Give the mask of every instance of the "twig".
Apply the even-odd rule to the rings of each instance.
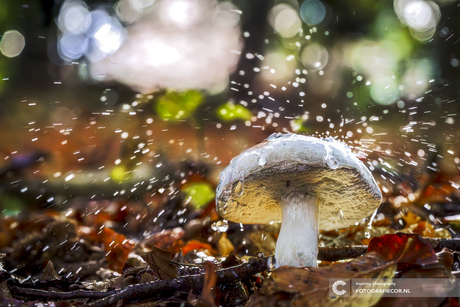
[[[133,301],[160,293],[163,295],[173,293],[177,291],[191,291],[189,290],[199,291],[203,286],[205,273],[200,274],[191,275],[169,280],[163,280],[152,282],[128,286],[128,287],[98,301],[92,303],[87,306],[94,307],[108,307],[114,305],[120,301],[126,302]],[[250,277],[257,273],[262,272],[270,268],[269,262],[274,260],[272,256],[257,258],[250,258],[249,262],[236,266],[216,271],[217,276],[217,280],[216,284],[219,285]]]
[[[435,251],[439,251],[443,249],[443,248],[447,248],[456,251],[460,251],[460,239],[443,239],[429,238],[421,237],[425,240],[430,243],[430,244],[433,248]]]
[[[357,246],[334,248],[330,248],[320,247],[318,254],[318,260],[327,261],[334,261],[346,259],[353,258],[360,256],[366,253],[368,246],[366,245],[360,245],[362,246]],[[444,247],[455,251],[460,251],[460,239],[441,239],[425,237],[420,237],[429,243],[433,248],[437,252],[441,251]]]
[[[49,300],[59,300],[80,299],[84,298],[93,299],[101,299],[88,305],[94,307],[106,307],[111,306],[122,300],[126,302],[137,300],[141,298],[161,293],[162,296],[171,295],[177,291],[190,291],[188,290],[200,291],[203,287],[205,272],[200,274],[188,275],[174,279],[164,280],[140,284],[132,285],[122,290],[105,292],[78,290],[69,292],[64,292],[50,291],[13,286],[9,287],[14,295],[31,298],[37,298]],[[228,283],[243,279],[248,278],[257,273],[265,271],[271,268],[268,262],[275,262],[273,255],[267,257],[253,258],[247,263],[216,271],[217,277],[217,285]],[[358,257],[366,253],[368,246],[356,246],[336,248],[319,247],[318,259],[324,261],[334,261]],[[429,242],[435,251],[439,251],[445,248],[460,251],[460,239],[444,239],[422,238]]]
[[[318,260],[327,261],[335,261],[352,258],[355,258],[362,255],[366,253],[368,246],[364,245],[360,246],[343,247],[335,248],[330,248],[320,247],[318,251]]]
[[[62,292],[41,290],[39,289],[26,288],[15,286],[9,286],[11,292],[16,296],[31,298],[32,297],[49,300],[59,300],[80,299],[84,298],[95,299],[100,299],[106,297],[115,293],[115,291],[110,291],[104,292],[100,291],[93,291],[77,290],[69,292]]]

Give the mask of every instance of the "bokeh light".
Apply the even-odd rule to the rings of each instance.
[[[288,57],[285,53],[275,51],[271,51],[266,53],[264,57],[263,66],[268,68],[261,71],[261,76],[264,80],[273,82],[274,81],[289,81],[293,77],[295,69],[297,65],[297,61]]]
[[[58,22],[59,27],[62,33],[58,43],[58,52],[64,61],[74,61],[84,56],[92,62],[99,61],[118,50],[124,39],[124,29],[118,19],[112,16],[103,8],[90,11],[83,2],[70,0],[64,3],[59,13]]]
[[[329,59],[329,55],[327,49],[317,43],[313,43],[308,45],[302,50],[301,55],[301,60],[304,66],[310,70],[320,70],[324,68],[327,64]]]
[[[429,4],[424,1],[411,1],[405,6],[404,11],[404,17],[409,26],[417,30],[425,30],[431,27],[432,22],[433,24],[434,18],[432,9]]]
[[[133,23],[137,21],[150,9],[154,2],[154,0],[121,0],[116,3],[115,8],[118,18],[122,21],[126,23]]]
[[[393,78],[385,76],[381,76],[374,79],[370,86],[370,94],[373,100],[378,103],[383,105],[387,105],[396,102],[399,98],[399,91],[398,86],[396,82]]]
[[[302,20],[306,23],[310,25],[317,25],[324,21],[326,16],[327,10],[325,4],[318,0],[307,0],[302,3],[300,7],[300,16]]]
[[[285,38],[290,38],[298,34],[301,29],[302,24],[298,12],[294,8],[287,4],[282,3],[274,6],[269,13],[268,20],[270,24],[277,33],[281,36]]]
[[[72,33],[65,33],[60,39],[58,43],[58,51],[61,57],[66,60],[75,60],[81,58],[85,53],[87,49],[88,45],[88,40],[84,35]]]
[[[403,91],[404,96],[412,100],[414,100],[424,95],[429,86],[429,83],[433,76],[434,66],[432,62],[428,58],[424,58],[426,59],[417,60],[411,63],[409,67],[406,71],[402,79]]]
[[[394,0],[394,9],[401,22],[409,27],[412,35],[417,39],[423,41],[429,40],[434,34],[441,15],[439,6],[435,3],[431,1],[415,0]]]
[[[115,7],[116,13],[119,19],[124,22],[128,24],[133,23],[137,21],[141,18],[142,14],[142,12],[140,12],[132,7],[130,1],[128,0],[121,0],[116,3]]]
[[[58,19],[58,25],[62,32],[68,32],[77,33],[81,34],[87,31],[91,24],[91,17],[90,12],[87,6],[84,2],[80,1],[66,1],[62,6]]]
[[[229,75],[234,69],[239,57],[242,45],[241,34],[239,27],[239,15],[235,6],[228,2],[219,2],[212,0],[188,0],[166,1],[156,1],[147,14],[137,22],[127,27],[127,39],[117,52],[100,62],[91,64],[91,74],[94,79],[101,81],[115,80],[124,83],[141,92],[151,92],[159,88],[167,88],[180,90],[193,88],[198,89],[206,89],[212,92],[219,92],[227,87]]]
[[[93,36],[95,43],[99,50],[106,54],[112,53],[116,51],[121,45],[123,39],[122,34],[123,31],[121,26],[115,19],[105,20],[108,18],[101,18],[104,22],[99,23],[95,31]],[[102,11],[99,16],[107,15]],[[92,12],[92,15],[95,16],[97,12]]]
[[[192,0],[171,0],[169,1],[162,1],[160,5],[160,10],[166,13],[160,15],[160,16],[165,24],[171,23],[176,26],[183,28],[190,27],[188,26],[196,25],[206,19],[209,13],[212,13],[213,8],[212,4],[208,1],[200,0],[202,1]]]
[[[23,50],[25,46],[25,39],[23,35],[19,32],[15,30],[11,30],[5,32],[0,42],[0,50],[3,55],[9,58],[17,57]]]

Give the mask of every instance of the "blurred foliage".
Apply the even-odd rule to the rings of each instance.
[[[291,121],[291,127],[294,132],[305,133],[307,133],[311,131],[306,125],[306,118],[305,118],[302,116]]]
[[[5,193],[0,193],[0,207],[2,211],[1,212],[3,216],[14,216],[19,214],[22,210],[26,208],[26,206],[23,201],[19,198],[9,194]]]
[[[111,179],[116,182],[119,183],[123,182],[127,177],[126,174],[126,167],[122,165],[118,165],[113,168],[110,174]]]
[[[228,102],[218,108],[217,113],[218,117],[222,120],[227,122],[239,119],[244,120],[250,120],[252,116],[252,114],[248,109],[241,105]]]
[[[172,91],[168,92],[164,95],[157,99],[155,106],[155,110],[161,119],[167,121],[179,121],[188,119],[197,108],[199,106],[203,103],[203,95],[199,91],[193,90],[182,92],[178,92]]]
[[[196,183],[192,183],[185,185],[182,189],[185,195],[186,200],[190,199],[190,202],[195,208],[200,209],[204,208],[210,201],[214,199],[215,195],[214,189],[212,185],[206,182],[198,182]]]

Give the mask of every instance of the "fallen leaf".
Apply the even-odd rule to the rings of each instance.
[[[217,251],[209,244],[201,242],[197,240],[191,240],[187,242],[187,244],[183,247],[182,248],[182,252],[184,255],[191,251],[196,250],[202,250],[210,252],[213,255],[217,255]]]
[[[450,277],[450,266],[453,260],[445,252],[439,255],[439,261],[430,244],[415,234],[394,234],[372,239],[366,255],[354,259],[349,262],[336,264],[319,268],[299,268],[283,266],[273,272],[271,278],[266,281],[261,290],[262,295],[258,294],[249,302],[248,306],[277,306],[283,301],[287,301],[285,305],[300,306],[373,306],[379,302],[381,296],[366,297],[358,293],[351,293],[351,297],[340,297],[330,296],[330,279],[372,278],[378,281],[390,282],[395,278],[395,272],[401,269],[409,274],[403,277]]]
[[[408,234],[398,233],[396,234],[391,234],[378,237],[372,239],[368,247],[368,252],[376,252],[382,256],[387,261],[397,261],[399,270],[410,265],[415,265],[432,262],[436,262],[436,255],[431,245],[417,234]]]
[[[166,229],[152,235],[144,239],[143,242],[144,245],[149,248],[153,248],[155,246],[161,249],[168,250],[179,240],[183,237],[184,233],[184,229],[177,227],[173,229]]]
[[[39,278],[40,281],[51,281],[59,279],[59,276],[55,271],[53,263],[50,261],[49,260],[46,266],[41,274]]]
[[[178,276],[176,267],[171,263],[171,252],[163,250],[154,246],[152,249],[152,251],[144,255],[144,259],[147,263],[160,278],[161,279],[173,279]]]
[[[447,285],[441,283],[436,285],[424,283],[419,283],[415,282],[411,286],[411,291],[415,291],[417,293],[425,293],[433,291],[435,287],[438,297],[383,297],[376,306],[380,307],[393,306],[401,307],[410,306],[439,306],[445,299],[445,298],[455,285],[452,279],[451,269],[453,261],[453,255],[451,251],[446,249],[442,249],[444,250],[436,254],[437,262],[425,264],[422,266],[412,267],[400,273],[399,278],[414,278],[414,282],[422,278],[440,278],[452,281]]]
[[[396,271],[396,263],[393,262],[387,263],[382,256],[373,252],[354,259],[347,263],[342,263],[320,268],[299,268],[284,266],[279,268],[273,272],[271,278],[266,281],[261,290],[264,295],[259,297],[255,300],[250,300],[248,306],[279,306],[273,301],[277,299],[288,300],[292,306],[371,306],[377,303],[381,296],[365,297],[360,297],[358,293],[351,297],[330,297],[329,293],[330,285],[330,278],[346,279],[350,278],[371,278],[390,281]]]
[[[111,229],[107,228],[103,228],[103,230],[98,233],[99,240],[103,243],[106,254],[106,258],[109,268],[114,271],[121,273],[130,253],[134,247],[134,244],[123,235],[118,233]]]

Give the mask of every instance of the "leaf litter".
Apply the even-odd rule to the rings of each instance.
[[[243,225],[221,220],[216,213],[213,200],[203,207],[195,207],[186,201],[188,197],[178,197],[162,194],[152,197],[149,206],[142,206],[139,201],[117,199],[84,201],[79,198],[73,198],[65,208],[40,210],[28,209],[18,215],[2,217],[0,223],[2,227],[0,285],[2,304],[13,306],[118,306],[122,305],[143,306],[276,306],[286,304],[297,306],[339,306],[345,304],[352,306],[406,306],[409,298],[368,297],[356,295],[346,298],[329,298],[329,278],[375,278],[381,280],[400,278],[453,278],[460,267],[460,245],[456,239],[459,225],[453,217],[459,213],[457,190],[453,186],[460,178],[438,172],[407,176],[384,193],[384,202],[375,213],[372,221],[366,220],[343,230],[320,232],[319,268],[300,268],[284,267],[274,270],[272,258],[280,225]],[[422,298],[429,306],[457,305],[456,298]],[[206,176],[200,175],[196,182],[209,182]],[[424,303],[421,299],[410,298],[411,304]],[[226,225],[224,231],[219,231],[216,223]],[[146,228],[146,221],[152,221]]]

